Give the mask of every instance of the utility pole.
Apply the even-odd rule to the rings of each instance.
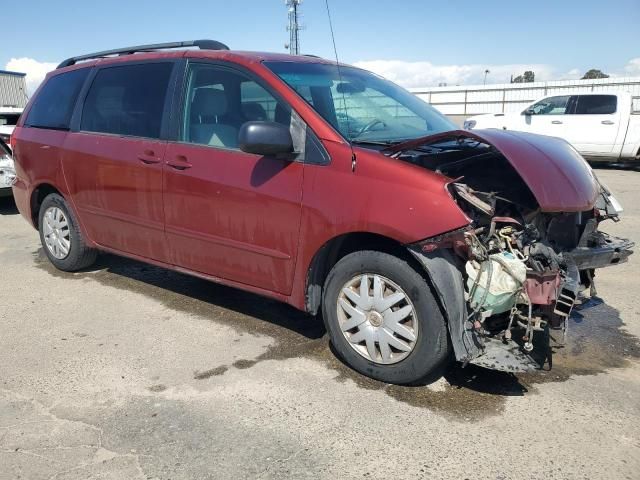
[[[287,28],[290,34],[290,43],[284,46],[289,49],[290,54],[295,55],[300,55],[300,40],[299,31],[303,28],[299,21],[299,7],[303,0],[284,0],[288,8],[288,16],[289,22]]]
[[[484,73],[484,83],[482,84],[486,85],[487,77],[487,76],[490,72],[489,68],[488,70],[487,68]]]

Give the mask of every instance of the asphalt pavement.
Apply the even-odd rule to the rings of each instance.
[[[640,259],[634,255],[628,264],[600,271],[597,278],[599,297],[585,304],[572,317],[568,345],[555,351],[553,370],[517,376],[454,364],[440,380],[428,386],[408,388],[382,384],[357,375],[333,357],[321,322],[277,302],[112,255],[102,255],[94,269],[76,274],[59,273],[46,261],[36,232],[17,213],[11,200],[0,199],[0,480],[9,479],[286,479],[640,479],[640,294]],[[602,226],[608,232],[640,240],[640,172],[601,169],[596,171],[627,209],[620,223]]]

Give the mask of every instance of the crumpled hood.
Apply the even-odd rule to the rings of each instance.
[[[456,130],[411,140],[388,148],[385,153],[394,153],[452,138],[470,138],[492,146],[502,153],[522,178],[535,197],[542,211],[551,212],[578,212],[592,209],[598,199],[600,188],[597,180],[589,165],[575,149],[563,139],[522,132],[493,129],[471,131]]]

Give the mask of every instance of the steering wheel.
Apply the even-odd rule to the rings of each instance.
[[[385,122],[377,118],[369,122],[361,128],[360,129],[353,138],[357,138],[361,136],[365,133],[371,130],[377,125],[381,125],[385,127],[386,127],[386,123]]]

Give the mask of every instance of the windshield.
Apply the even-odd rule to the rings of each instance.
[[[354,142],[396,142],[456,129],[454,124],[432,107],[409,92],[391,82],[369,72],[352,67],[341,66],[339,72],[336,65],[311,63],[281,62],[265,62],[266,66],[270,69],[309,103],[317,112],[347,139]]]

